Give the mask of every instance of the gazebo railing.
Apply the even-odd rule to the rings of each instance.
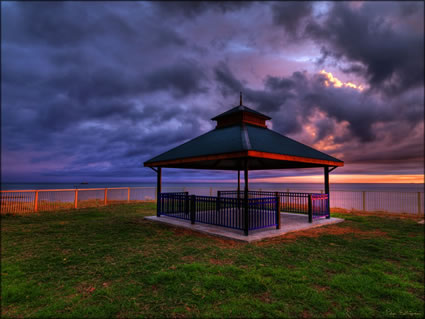
[[[196,222],[220,226],[235,229],[244,230],[248,224],[248,230],[252,230],[269,227],[278,226],[279,220],[278,201],[276,197],[270,197],[252,198],[248,199],[248,223],[245,219],[244,200],[230,197],[189,195],[188,193],[160,193],[159,215],[161,215],[188,220],[193,224]]]
[[[174,193],[161,193],[160,199],[159,203],[160,207],[159,209],[162,215],[188,220],[190,220],[190,214],[188,196],[188,192],[178,192]]]
[[[238,200],[234,198],[222,198],[211,196],[198,196],[192,195],[192,200],[195,204],[195,221],[197,222],[214,225],[236,229],[243,229],[244,224],[243,221],[243,210],[239,209]]]
[[[248,198],[249,226],[249,230],[260,229],[275,226],[279,225],[279,218],[278,201],[276,197],[263,197],[259,198]]]
[[[327,194],[312,194],[310,195],[311,199],[311,205],[312,219],[316,219],[324,217],[329,218],[330,216],[329,199],[329,195]]]
[[[311,222],[314,219],[325,217],[330,218],[329,201],[329,195],[325,194],[285,192],[255,191],[248,191],[248,198],[257,198],[277,196],[280,200],[280,211],[308,215]],[[238,190],[235,191],[219,191],[217,196],[223,197],[238,198]],[[244,191],[240,191],[239,198],[244,199]],[[309,205],[309,201],[311,201],[311,205]]]

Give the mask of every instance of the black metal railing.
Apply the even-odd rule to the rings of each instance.
[[[280,211],[308,215],[310,220],[324,217],[330,218],[329,201],[329,195],[327,194],[303,193],[262,191],[261,191],[248,191],[248,198],[279,197],[280,201]],[[220,196],[223,197],[238,198],[238,190],[235,191],[219,191]],[[239,198],[244,199],[244,191],[240,191]],[[310,211],[309,199],[311,196],[311,209]]]
[[[241,204],[236,198],[223,198],[212,196],[198,196],[192,195],[195,203],[195,221],[197,222],[231,228],[236,229],[244,229],[244,220],[243,211],[241,208]]]
[[[311,194],[312,202],[312,219],[315,219],[324,217],[328,218],[330,217],[329,200],[329,195],[327,194]]]
[[[242,199],[228,197],[214,196],[206,196],[188,195],[188,193],[160,193],[159,209],[160,215],[189,220],[193,223],[197,222],[225,227],[235,229],[244,230],[246,234],[248,230],[251,230],[275,226],[280,228],[280,222],[279,199],[274,197],[249,198],[247,204],[248,212],[247,216],[248,220],[246,218],[244,202]]]
[[[258,229],[276,226],[276,228],[280,228],[280,212],[282,211],[308,215],[309,222],[322,217],[330,218],[329,207],[329,194],[291,193],[285,192],[249,191],[247,201],[244,200],[244,193],[235,191],[219,191],[217,196],[204,196],[190,195],[186,192],[174,193],[161,193],[158,205],[158,216],[164,215],[166,216],[188,220],[193,224],[197,222],[241,230],[248,234],[248,231]]]
[[[160,214],[181,219],[190,220],[190,215],[189,196],[187,192],[181,192],[177,193],[160,193],[160,200],[158,205],[160,205],[159,210]]]
[[[248,198],[249,226],[249,230],[252,230],[264,228],[280,225],[280,212],[278,206],[279,206],[279,202],[277,197],[264,197],[260,198]]]

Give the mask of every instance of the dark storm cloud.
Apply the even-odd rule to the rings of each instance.
[[[334,122],[329,118],[325,118],[325,119],[318,120],[315,124],[315,128],[316,127],[318,132],[315,140],[316,142],[321,140],[330,135],[334,132],[335,128]]]
[[[149,4],[122,2],[119,6],[115,3],[99,2],[89,2],[82,5],[72,2],[64,1],[43,3],[35,2],[18,2],[8,9],[7,25],[12,29],[5,35],[4,39],[11,42],[45,45],[60,48],[72,48],[79,44],[93,41],[95,45],[100,39],[108,38],[108,41],[124,43],[130,41],[133,45],[141,42],[157,46],[168,45],[186,45],[186,40],[169,26],[158,24],[156,20],[144,14],[148,8]]]
[[[394,3],[386,5],[386,12],[382,11],[383,7],[380,3],[366,2],[358,9],[354,8],[347,3],[334,3],[324,22],[321,23],[311,19],[306,29],[306,34],[314,39],[323,47],[325,54],[340,59],[344,59],[353,65],[347,68],[343,68],[345,72],[352,72],[365,75],[371,86],[378,89],[383,89],[390,94],[399,93],[406,89],[423,86],[424,72],[423,3],[412,3],[405,5]],[[401,16],[412,16],[413,26],[401,20]]]
[[[220,13],[224,13],[228,12],[235,11],[248,7],[254,2],[252,1],[177,1],[179,2],[171,1],[159,1],[154,3],[162,12],[168,15],[182,15],[188,18],[194,18],[201,15],[207,11],[214,11]]]
[[[243,83],[236,78],[225,63],[221,62],[214,70],[215,78],[219,85],[222,94],[225,96],[233,95],[239,91],[243,92],[244,100],[254,103],[261,110],[267,112],[272,112],[278,110],[280,106],[284,103],[286,99],[290,97],[291,93],[282,94],[282,91],[275,95],[273,91],[265,92],[261,90],[254,90],[247,87],[245,83]],[[269,78],[268,81],[274,82],[275,79]],[[275,85],[282,85],[280,82]]]
[[[269,76],[265,81],[265,85],[268,89],[273,90],[287,90],[293,88],[295,84],[291,79],[285,78],[281,78]]]
[[[297,38],[299,29],[301,27],[304,20],[311,15],[312,11],[312,3],[305,1],[299,2],[278,2],[273,4],[271,8],[273,16],[273,22],[277,25],[283,26],[287,34],[293,38]]]
[[[168,25],[157,23],[157,18],[146,14],[149,4],[139,4],[89,3],[85,5],[70,2],[50,3],[24,3],[7,3],[7,15],[2,14],[3,37],[2,56],[7,62],[2,70],[3,105],[2,116],[2,135],[7,137],[2,146],[3,154],[19,150],[31,153],[30,163],[42,163],[55,157],[59,160],[73,158],[69,170],[109,175],[105,171],[113,171],[112,175],[127,172],[124,176],[135,176],[142,162],[173,145],[201,131],[197,116],[204,111],[192,110],[188,112],[184,99],[208,92],[207,76],[198,62],[181,54],[180,48],[186,48],[187,41]],[[150,130],[155,125],[159,130]]]
[[[222,62],[214,69],[215,78],[219,85],[220,85],[221,93],[226,96],[242,90],[244,88],[244,84],[233,75],[226,63]]]
[[[93,41],[97,37],[101,37],[111,33],[125,37],[137,34],[137,30],[131,27],[128,23],[125,18],[117,14],[113,14],[107,6],[101,3],[95,4],[90,2],[85,6],[80,6],[70,2],[51,2],[47,3],[31,2],[21,2],[8,10],[10,15],[9,19],[18,19],[19,23],[9,23],[13,30],[4,38],[9,41],[22,43],[22,39],[27,43],[33,43],[57,47],[72,47],[88,40]],[[100,20],[107,17],[109,21],[108,25],[102,24]],[[44,10],[39,10],[41,6]]]
[[[178,96],[186,96],[191,94],[206,93],[208,90],[206,86],[203,86],[203,83],[206,79],[204,72],[197,64],[195,61],[182,61],[181,63],[157,70],[146,76],[143,89],[149,91],[166,90],[170,90]]]

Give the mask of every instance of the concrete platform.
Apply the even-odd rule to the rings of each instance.
[[[344,221],[344,219],[338,218],[334,218],[326,219],[324,218],[313,221],[313,223],[308,223],[308,217],[304,215],[288,213],[281,213],[281,229],[276,229],[272,227],[268,228],[250,231],[248,236],[245,236],[241,230],[236,230],[228,228],[217,226],[199,223],[192,225],[190,221],[164,216],[159,217],[155,216],[147,216],[145,219],[185,228],[211,235],[250,243],[272,237],[281,236],[288,233],[337,223]]]

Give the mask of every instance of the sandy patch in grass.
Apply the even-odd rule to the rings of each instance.
[[[237,247],[243,245],[244,245],[244,243],[237,241],[229,239],[224,239],[214,236],[197,232],[189,229],[183,228],[172,227],[172,230],[176,236],[188,236],[206,239],[210,240],[216,244],[221,247]]]
[[[365,238],[369,238],[387,236],[387,233],[382,231],[378,229],[372,230],[362,230],[358,228],[347,226],[342,227],[337,225],[332,225],[324,227],[320,227],[288,233],[287,234],[262,241],[255,244],[259,245],[270,244],[283,241],[293,241],[301,237],[315,238],[324,235],[334,235],[338,236],[345,235],[353,235],[357,237]]]
[[[195,257],[193,256],[184,256],[180,259],[183,261],[189,263],[191,263],[195,261]]]
[[[319,292],[323,292],[329,289],[329,287],[319,286],[321,285],[314,285],[314,288]]]
[[[261,302],[266,303],[271,303],[272,301],[272,300],[271,296],[269,292],[264,292],[266,293],[263,293],[257,296],[257,297]]]
[[[209,263],[217,265],[229,265],[233,264],[233,261],[229,259],[219,259],[211,258],[210,260],[209,258]]]
[[[350,215],[355,216],[372,216],[390,218],[401,219],[420,220],[424,218],[424,215],[411,214],[403,213],[405,214],[395,213],[390,213],[382,211],[369,212],[363,211],[352,210],[352,211],[346,209],[340,208],[332,208],[331,210],[331,214],[334,213]]]
[[[243,245],[243,243],[236,241],[228,239],[224,239],[214,236],[202,233],[189,229],[181,227],[177,227],[172,225],[160,225],[167,228],[171,230],[176,237],[188,237],[186,236],[194,237],[202,239],[206,239],[207,238],[222,247],[231,247],[236,246]],[[139,220],[135,220],[132,222],[141,224],[143,223],[153,225],[158,225],[157,223],[147,220],[141,219]]]

